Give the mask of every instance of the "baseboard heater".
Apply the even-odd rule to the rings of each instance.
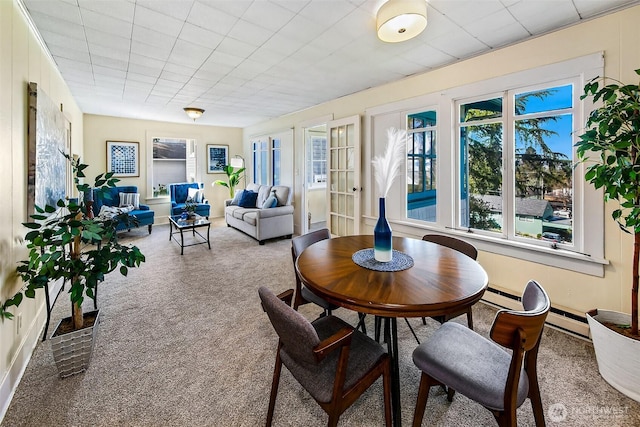
[[[562,310],[551,307],[546,323],[555,328],[569,333],[585,339],[589,339],[589,330],[587,321],[585,316],[581,316]],[[490,287],[488,287],[484,295],[482,300],[490,304],[501,308],[514,309],[523,309],[519,303],[522,297],[507,292]]]

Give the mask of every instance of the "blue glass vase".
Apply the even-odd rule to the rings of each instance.
[[[374,257],[376,261],[383,262],[388,262],[392,260],[392,230],[386,218],[385,205],[385,198],[379,198],[379,217],[374,230]]]

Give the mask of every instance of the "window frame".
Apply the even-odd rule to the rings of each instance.
[[[595,107],[590,99],[578,100],[585,83],[604,73],[604,57],[602,51],[592,54],[471,83],[368,109],[366,119],[371,132],[368,136],[373,148],[385,143],[386,139],[382,133],[389,125],[407,129],[407,116],[414,112],[432,110],[435,103],[437,118],[437,218],[435,223],[407,218],[407,204],[406,176],[393,188],[403,191],[405,205],[401,211],[393,206],[388,207],[387,218],[394,226],[394,230],[410,235],[421,235],[427,232],[436,232],[464,238],[473,242],[479,250],[522,260],[603,277],[604,267],[608,262],[604,257],[605,207],[601,192],[586,184],[584,177],[585,166],[581,164],[574,165],[573,186],[573,224],[574,244],[572,248],[548,245],[533,244],[525,238],[507,239],[500,235],[487,235],[459,227],[456,217],[458,210],[457,202],[460,182],[456,123],[457,117],[456,100],[488,99],[492,93],[502,96],[505,92],[516,89],[517,93],[523,93],[529,88],[545,86],[552,87],[554,83],[575,79],[574,100],[574,139],[581,133],[588,113]],[[503,167],[511,167],[515,154],[503,149]],[[512,130],[510,125],[503,130],[507,136]],[[374,214],[375,210],[371,204],[369,211]],[[574,241],[579,234],[581,241]],[[368,154],[376,152],[372,147]]]

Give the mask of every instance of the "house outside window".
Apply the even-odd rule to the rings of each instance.
[[[572,246],[574,240],[572,219],[573,205],[573,161],[574,98],[575,84],[560,82],[533,89],[512,89],[498,96],[485,97],[475,100],[461,100],[456,103],[460,168],[459,226],[512,239],[547,241],[545,237],[549,233],[559,236],[554,242]]]

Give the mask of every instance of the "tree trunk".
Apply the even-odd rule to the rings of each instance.
[[[81,305],[73,302],[72,311],[72,318],[74,330],[78,330],[83,328],[84,319]],[[76,235],[72,243],[71,254],[71,258],[74,260],[80,259],[81,255],[81,240],[80,235]],[[72,280],[71,287],[78,280],[82,280],[76,276]],[[83,214],[79,213],[76,219],[80,220]]]
[[[631,306],[632,304],[631,315],[632,320],[631,325],[631,334],[638,337],[638,301],[639,279],[640,243],[640,232],[636,232],[634,236],[634,247],[633,266],[632,291]]]

